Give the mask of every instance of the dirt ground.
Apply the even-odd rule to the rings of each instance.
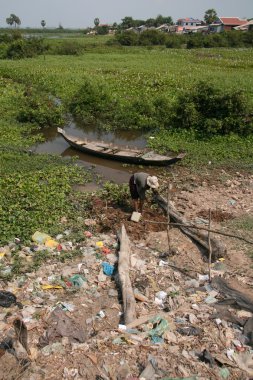
[[[209,379],[250,380],[253,376],[252,342],[246,339],[244,327],[253,315],[252,276],[252,245],[243,240],[217,234],[211,235],[226,245],[226,256],[212,264],[212,277],[219,276],[229,282],[251,302],[246,308],[229,304],[217,306],[225,298],[224,294],[208,283],[208,260],[199,247],[178,228],[173,226],[167,231],[167,216],[148,199],[140,223],[131,222],[131,207],[120,207],[94,198],[91,219],[83,221],[84,241],[69,242],[67,236],[58,237],[62,250],[78,251],[79,255],[62,263],[55,258],[62,253],[52,248],[52,258],[36,271],[9,282],[1,280],[1,289],[13,292],[24,309],[14,305],[7,308],[0,307],[0,326],[2,343],[8,336],[15,343],[18,339],[12,322],[17,318],[25,323],[27,330],[28,351],[16,346],[7,350],[0,344],[0,379],[11,380],[17,379],[30,380],[53,379],[125,380],[144,379],[190,379],[205,380]],[[179,167],[177,174],[170,173],[171,192],[170,197],[173,206],[189,221],[200,227],[208,227],[209,210],[211,209],[211,228],[221,232],[242,236],[252,241],[252,233],[234,228],[232,223],[253,215],[253,176],[242,173],[230,174],[224,171],[200,175],[181,172]],[[130,278],[136,297],[136,319],[145,318],[132,327],[124,326],[121,285],[117,272],[118,249],[117,234],[123,223],[131,242]],[[67,279],[76,274],[82,275],[86,282],[77,287],[69,286]],[[102,268],[105,261],[115,269],[112,275],[106,275]],[[161,178],[161,189],[166,197],[167,177]],[[22,247],[27,260],[32,254],[27,247]],[[48,284],[61,286],[43,289]]]

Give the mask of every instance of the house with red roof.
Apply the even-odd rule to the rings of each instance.
[[[242,19],[238,17],[219,17],[214,23],[209,26],[209,30],[212,32],[218,32],[228,31],[233,29],[239,26],[243,25],[248,22],[247,21],[246,19]]]

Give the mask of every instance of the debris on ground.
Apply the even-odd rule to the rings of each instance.
[[[233,240],[223,237],[222,242],[227,248],[227,255],[213,262],[211,268],[212,282],[209,281],[208,264],[197,246],[177,228],[170,229],[170,244],[172,249],[168,254],[167,220],[163,213],[148,206],[138,224],[130,220],[131,213],[97,201],[93,210],[93,218],[83,220],[82,239],[72,239],[71,230],[54,236],[38,231],[31,231],[31,244],[23,244],[17,239],[1,248],[0,285],[0,379],[40,380],[44,379],[135,380],[147,379],[174,380],[201,380],[214,379],[247,380],[253,377],[253,362],[252,347],[253,343],[252,278],[250,274],[250,262]],[[252,188],[234,183],[233,187],[228,183],[224,187],[222,195],[218,199],[218,184],[213,189],[216,200],[216,216],[213,223],[217,225],[228,218],[247,212],[251,206],[242,197],[243,189],[250,199]],[[207,212],[203,210],[204,194],[209,194],[207,185],[200,182],[198,190],[195,185],[180,192],[173,201],[176,207],[184,211],[187,219],[198,218],[198,224],[206,224]],[[119,249],[118,233],[123,223],[129,239],[128,270],[128,284],[132,289],[134,311],[129,322],[125,320],[124,299],[125,276],[119,276]],[[241,189],[235,203],[228,202],[234,197],[235,188]],[[20,274],[15,274],[17,253],[19,257]],[[188,201],[188,208],[184,205],[182,196]],[[41,266],[37,265],[38,257],[42,257]],[[206,199],[207,208],[210,202]]]

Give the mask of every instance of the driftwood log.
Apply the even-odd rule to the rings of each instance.
[[[181,225],[179,226],[182,232],[188,236],[200,245],[204,249],[204,253],[208,258],[209,254],[208,233],[204,231],[197,231],[190,227],[192,223],[188,221],[173,207],[171,203],[169,203],[169,208],[166,200],[162,196],[157,193],[153,193],[153,201],[159,205],[167,216],[167,211],[169,211],[170,220]],[[212,260],[215,261],[219,258],[226,256],[226,249],[224,245],[218,240],[214,238],[210,238],[210,242],[212,250]]]
[[[135,307],[136,305],[134,293],[132,288],[130,279],[129,274],[130,258],[131,252],[130,241],[125,228],[124,223],[119,234],[118,232],[118,236],[120,244],[118,265],[119,283],[120,283],[123,301],[124,321],[125,324],[129,324],[136,319],[136,312]]]

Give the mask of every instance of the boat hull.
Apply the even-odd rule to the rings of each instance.
[[[175,157],[164,157],[164,156],[160,159],[154,159],[144,158],[141,156],[138,157],[129,155],[112,154],[92,149],[87,146],[83,144],[83,145],[76,143],[71,137],[66,135],[64,131],[58,128],[58,131],[69,145],[75,149],[84,153],[88,154],[105,159],[113,160],[114,161],[118,161],[131,164],[140,165],[166,166],[173,164],[182,159],[184,155],[181,154]],[[129,150],[130,154],[132,152]],[[160,155],[155,155],[158,156]]]

